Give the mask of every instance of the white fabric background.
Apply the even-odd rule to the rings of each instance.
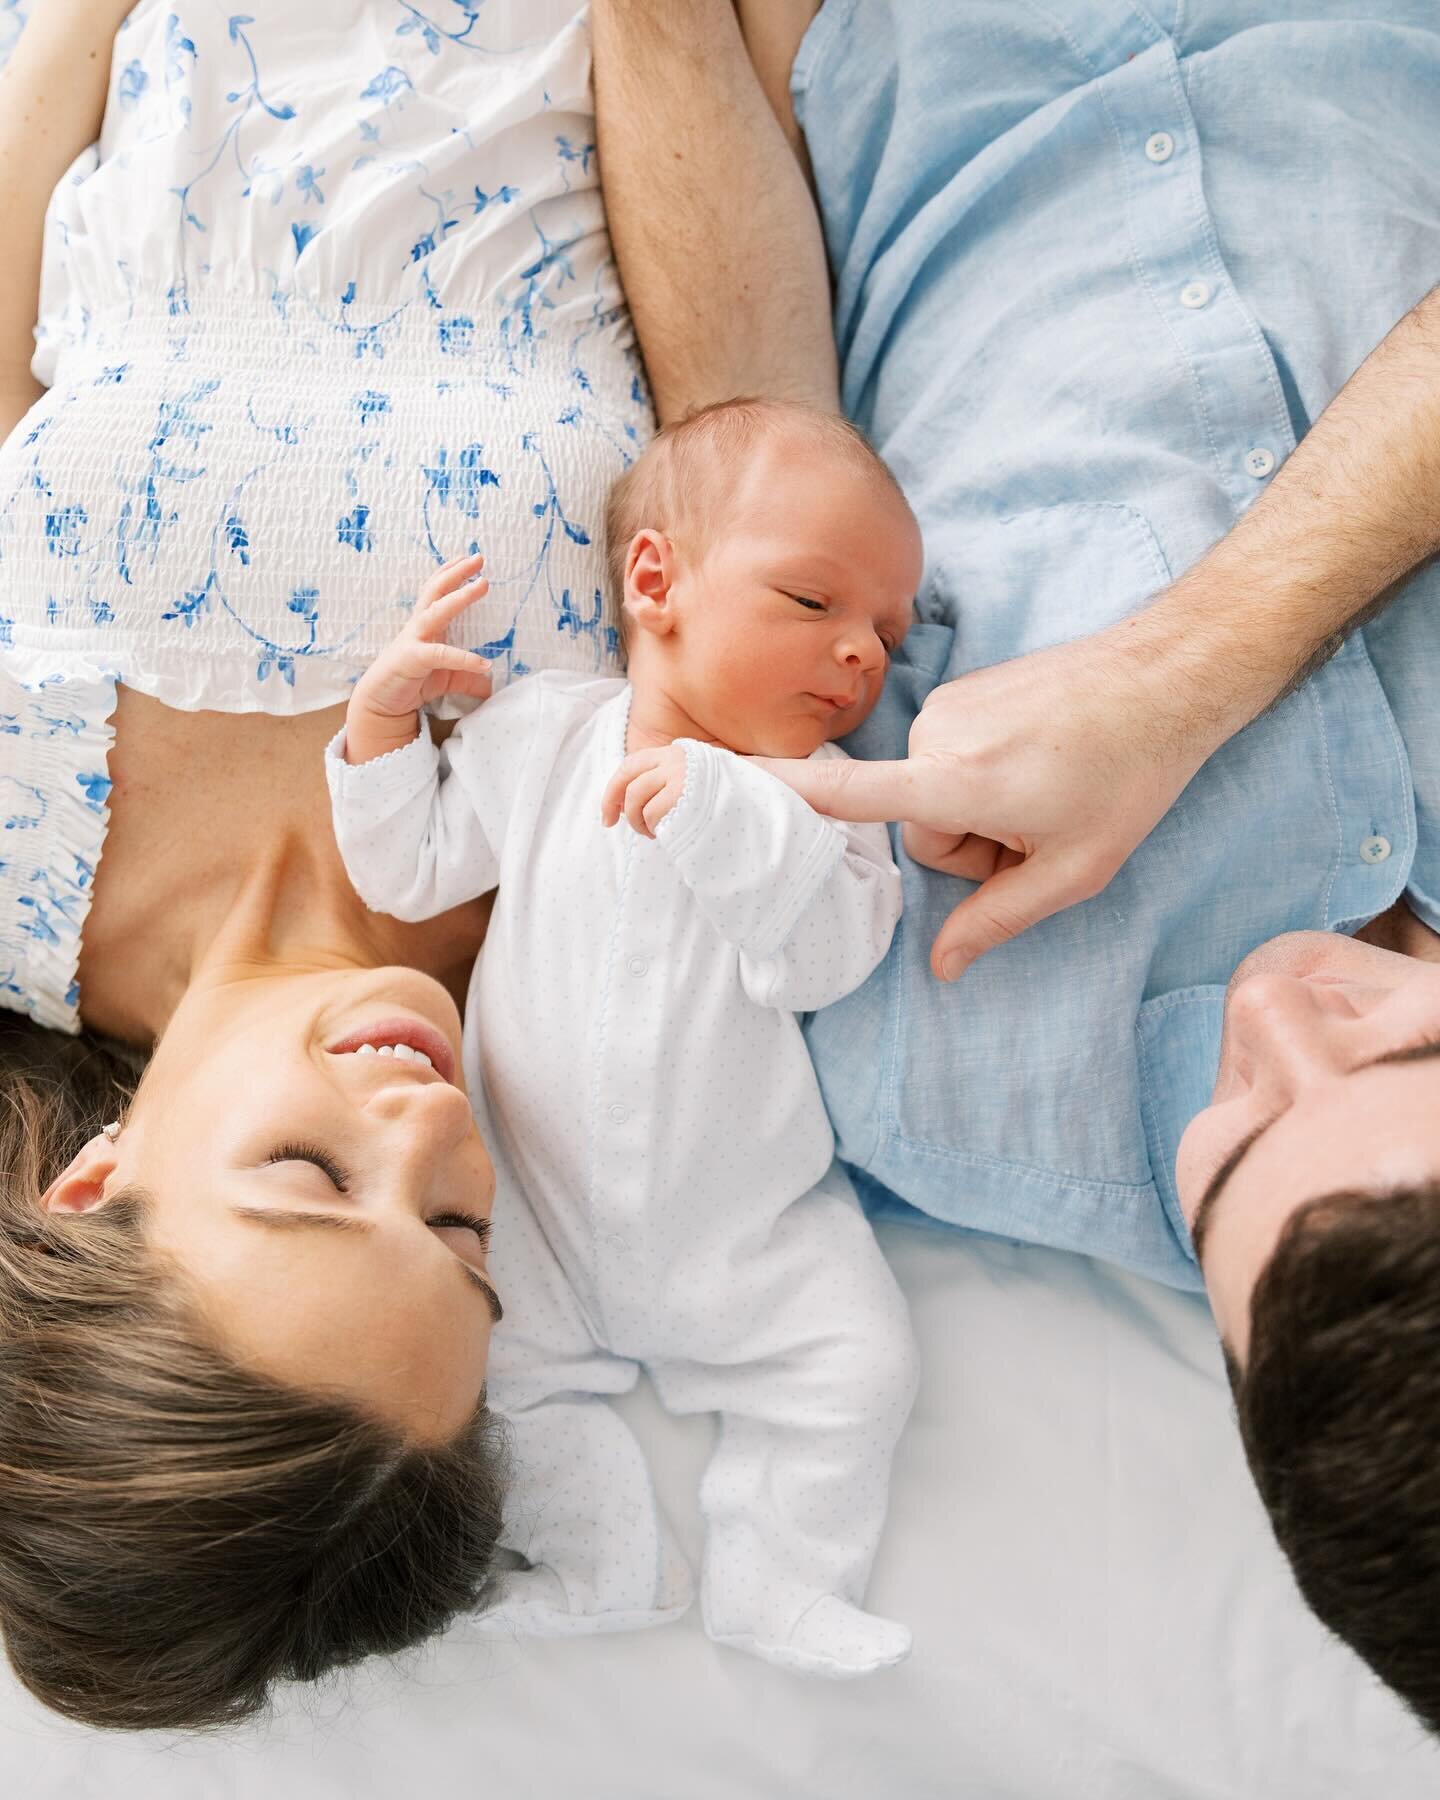
[[[1273,1546],[1244,1471],[1208,1315],[1200,1302],[1076,1258],[924,1228],[883,1224],[880,1233],[911,1302],[922,1354],[922,1391],[898,1455],[891,1516],[869,1601],[914,1628],[916,1653],[904,1668],[840,1687],[793,1677],[707,1643],[694,1616],[653,1632],[569,1642],[487,1642],[463,1626],[398,1669],[372,1664],[335,1690],[285,1696],[271,1725],[224,1740],[112,1739],[58,1722],[0,1680],[0,1792],[19,1800],[385,1800],[470,1795],[521,1800],[1295,1800],[1419,1800],[1440,1790],[1440,1756],[1390,1697],[1308,1617]],[[700,1538],[693,1497],[710,1438],[705,1420],[669,1421],[644,1389],[620,1403],[652,1452],[663,1500],[692,1556]]]

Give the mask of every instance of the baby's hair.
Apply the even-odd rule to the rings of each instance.
[[[725,504],[756,446],[767,439],[789,438],[821,453],[838,457],[873,478],[908,506],[898,480],[856,425],[839,415],[800,402],[743,395],[701,407],[663,428],[610,490],[605,519],[607,570],[623,649],[628,637],[624,600],[625,568],[629,546],[638,531],[650,527],[673,534],[702,507],[709,514]]]

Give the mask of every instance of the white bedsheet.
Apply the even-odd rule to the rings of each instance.
[[[9,1800],[219,1800],[411,1800],[452,1794],[536,1800],[1162,1800],[1410,1800],[1440,1792],[1440,1753],[1348,1652],[1327,1638],[1297,1598],[1247,1481],[1208,1316],[1201,1303],[1075,1258],[892,1222],[880,1230],[912,1303],[924,1361],[923,1387],[897,1461],[891,1519],[871,1593],[876,1608],[913,1625],[916,1653],[904,1668],[843,1687],[803,1680],[710,1645],[693,1618],[651,1633],[565,1642],[486,1642],[464,1626],[402,1667],[368,1666],[336,1690],[286,1695],[269,1726],[206,1742],[108,1738],[53,1720],[14,1686],[0,1681],[0,1792]],[[692,1554],[699,1542],[693,1495],[710,1437],[705,1420],[671,1421],[642,1390],[624,1404],[654,1457],[661,1494]]]

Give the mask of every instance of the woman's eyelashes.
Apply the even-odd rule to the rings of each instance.
[[[491,1235],[491,1223],[487,1218],[453,1210],[434,1216],[425,1221],[430,1228],[458,1228],[471,1230],[478,1239],[482,1252],[488,1248]]]
[[[322,1170],[339,1192],[347,1192],[350,1184],[349,1177],[343,1168],[319,1146],[301,1143],[286,1143],[279,1146],[265,1159],[267,1164],[297,1161],[310,1163]]]

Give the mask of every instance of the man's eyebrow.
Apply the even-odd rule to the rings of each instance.
[[[373,1230],[372,1222],[350,1215],[336,1212],[300,1211],[254,1206],[237,1203],[230,1208],[235,1215],[268,1228],[284,1230],[315,1228],[365,1233]],[[495,1289],[484,1276],[461,1258],[455,1257],[467,1280],[484,1295],[494,1323],[499,1323],[503,1315],[503,1308]]]
[[[1196,1259],[1203,1264],[1203,1245],[1212,1221],[1215,1206],[1231,1178],[1251,1148],[1283,1115],[1276,1114],[1245,1137],[1230,1153],[1207,1185],[1197,1209],[1190,1233]],[[1374,1067],[1419,1062],[1440,1057],[1440,1034],[1419,1043],[1383,1053],[1349,1071],[1352,1076]]]

